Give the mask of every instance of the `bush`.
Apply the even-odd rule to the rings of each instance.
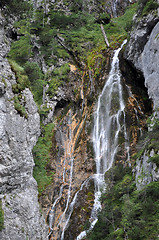
[[[59,86],[64,82],[68,82],[68,74],[70,70],[70,68],[68,64],[65,64],[60,67],[55,68],[55,69],[52,74],[52,78],[51,81],[48,82],[49,86],[47,93],[51,96],[54,96],[55,92],[57,91]]]
[[[36,62],[26,62],[24,66],[24,69],[29,78],[30,82],[33,83],[38,79],[43,79],[43,74],[39,66]]]
[[[147,161],[152,162],[156,164],[159,169],[159,155],[157,154],[156,154]]]
[[[103,208],[99,216],[98,221],[93,230],[88,235],[87,239],[92,240],[109,240],[116,239],[120,240],[125,239],[142,240],[157,239],[159,233],[158,226],[159,204],[159,182],[153,182],[144,187],[141,191],[136,191],[136,188],[134,186],[134,181],[131,175],[124,171],[119,164],[119,169],[121,170],[121,174],[117,171],[118,165],[110,171],[113,178],[111,182],[107,182],[107,188],[106,192],[102,194],[102,204]],[[119,181],[119,175],[123,178]]]
[[[29,1],[21,0],[1,0],[0,3],[0,5],[1,7],[6,6],[7,10],[13,14],[20,15],[22,15],[24,12],[25,14],[31,10],[32,10],[32,5]]]
[[[12,43],[10,52],[9,53],[9,57],[13,60],[14,60],[19,63],[22,64],[23,64],[32,56],[32,52],[31,50],[32,48],[30,40],[30,36],[28,33],[26,36],[22,36],[18,41]]]
[[[158,8],[159,6],[159,4],[154,0],[148,0],[145,5],[142,12],[142,16],[144,16],[148,14],[151,10],[154,10]]]

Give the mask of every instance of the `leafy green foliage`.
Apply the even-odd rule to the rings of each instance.
[[[26,62],[24,66],[24,69],[28,76],[31,83],[35,82],[37,79],[43,79],[43,73],[42,73],[40,68],[38,64],[35,62]]]
[[[54,172],[48,172],[47,170],[47,166],[50,161],[51,154],[50,153],[52,145],[52,141],[54,124],[52,123],[50,123],[42,128],[42,132],[40,137],[39,138],[37,143],[33,150],[33,154],[35,163],[34,172],[33,170],[33,175],[36,180],[38,184],[38,188],[39,194],[41,194],[48,184],[49,185],[52,181]]]
[[[4,225],[4,213],[2,207],[2,202],[0,199],[0,231],[3,229]]]
[[[151,162],[156,163],[157,167],[159,167],[159,154],[156,154],[147,161]]]
[[[68,74],[70,70],[70,68],[68,64],[65,64],[60,67],[58,67],[53,71],[51,81],[49,83],[49,88],[47,92],[50,96],[53,96],[54,94],[57,90],[60,85],[64,82],[68,82]]]
[[[151,11],[157,9],[159,6],[159,4],[154,0],[148,0],[145,5],[142,12],[142,16],[148,15],[147,14]]]
[[[32,6],[31,1],[19,0],[2,0],[0,1],[0,5],[1,7],[5,6],[7,10],[13,14],[13,13],[17,15],[22,15],[23,13],[27,14],[26,13],[32,10]]]
[[[72,5],[70,1],[65,1],[65,4],[70,7],[71,12],[68,16],[62,11],[55,9],[53,3],[47,16],[44,12],[44,8],[40,8],[34,13],[34,17],[31,22],[29,18],[25,17],[15,23],[15,27],[20,35],[20,38],[12,44],[10,53],[9,54],[10,58],[23,66],[30,82],[32,91],[36,102],[40,105],[42,102],[42,96],[43,86],[47,84],[49,85],[48,93],[52,96],[54,95],[60,85],[68,81],[68,76],[69,68],[67,63],[60,67],[56,65],[59,58],[68,61],[68,58],[72,58],[77,66],[81,66],[80,62],[84,62],[87,67],[92,69],[95,65],[95,62],[99,60],[102,66],[102,56],[101,51],[103,51],[107,48],[104,41],[100,26],[95,16],[81,12],[81,1],[78,0]],[[115,48],[119,44],[127,37],[127,30],[126,23],[130,24],[135,9],[135,3],[127,11],[125,14],[125,19],[121,17],[114,20],[105,26],[105,30],[110,42],[111,47]],[[47,78],[42,72],[39,65],[34,62],[30,62],[30,58],[34,58],[33,43],[35,40],[40,47],[37,53],[45,59],[46,64],[50,66],[54,65],[56,66],[52,74],[51,78]],[[18,93],[26,87],[21,84],[13,86],[14,93]],[[100,13],[99,18],[100,22],[110,18],[106,13]],[[98,66],[94,72],[95,77],[99,75],[100,70]],[[95,49],[97,50],[90,54],[90,49]],[[77,5],[77,9],[74,9],[73,5]]]
[[[111,182],[108,183],[106,193],[103,193],[101,198],[103,207],[103,210],[99,214],[99,219],[92,232],[88,235],[87,239],[92,240],[98,239],[99,240],[112,240],[117,239],[121,240],[124,239],[143,240],[156,239],[159,233],[158,228],[159,218],[159,182],[153,182],[146,186],[140,191],[136,191],[134,181],[128,169],[124,169],[120,164],[111,170],[111,174],[106,174],[111,176]]]
[[[17,84],[14,84],[12,87],[12,89],[15,94],[19,94],[22,91],[27,87],[30,87],[30,84],[27,76],[25,72],[23,67],[19,66],[16,62],[10,59],[9,60],[9,61],[12,71],[15,73],[16,79]]]
[[[39,66],[36,62],[26,62],[24,66],[24,69],[27,74],[28,77],[31,84],[31,89],[33,93],[34,97],[34,99],[38,105],[42,104],[43,88],[44,84],[45,86],[44,75],[41,70]]]
[[[105,29],[108,39],[113,40],[114,38],[116,42],[118,37],[119,39],[119,36],[122,36],[122,40],[121,38],[122,42],[124,37],[125,39],[127,36],[127,32],[131,30],[132,23],[132,19],[137,9],[137,5],[136,3],[127,8],[127,9],[123,15],[112,20],[108,25],[105,25]]]
[[[11,49],[9,55],[10,58],[21,64],[25,63],[32,55],[31,49],[30,36],[28,33],[27,35],[23,36],[17,41],[12,43]]]

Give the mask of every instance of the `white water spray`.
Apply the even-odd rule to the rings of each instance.
[[[125,111],[124,113],[125,106],[123,96],[123,91],[121,83],[121,75],[119,67],[119,60],[118,56],[121,49],[126,42],[126,39],[120,48],[116,50],[114,55],[108,80],[106,82],[102,92],[98,99],[97,108],[94,117],[93,142],[95,155],[96,167],[96,174],[94,175],[95,193],[95,198],[90,221],[91,225],[89,231],[93,228],[97,221],[98,220],[97,215],[101,208],[100,198],[101,196],[101,191],[106,188],[105,183],[104,175],[112,166],[116,154],[118,149],[118,139],[120,131],[124,131],[125,143],[125,149],[127,153],[127,157],[129,160],[129,151],[128,136],[126,128],[125,119]],[[79,240],[86,236],[87,231],[83,231],[76,239]]]

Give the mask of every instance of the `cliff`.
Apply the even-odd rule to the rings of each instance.
[[[0,30],[0,176],[0,239],[60,239],[71,240],[84,238],[93,240],[114,239],[154,239],[158,236],[157,221],[159,164],[158,143],[159,129],[158,125],[159,89],[158,77],[159,73],[158,64],[159,23],[158,2],[150,0],[131,1],[127,0],[83,1],[48,1],[34,0],[33,5],[28,1],[1,1]],[[114,52],[120,47],[125,38],[128,42],[114,59]],[[105,41],[105,33],[108,39],[109,45]],[[109,85],[113,77],[114,81]]]
[[[34,162],[32,154],[32,150],[37,140],[40,133],[40,120],[36,105],[33,99],[33,95],[28,88],[21,92],[21,104],[25,109],[26,113],[26,117],[22,116],[15,107],[14,97],[15,97],[11,87],[16,83],[16,78],[15,74],[12,70],[8,61],[7,56],[10,49],[10,39],[7,38],[5,28],[7,24],[5,18],[0,15],[1,26],[0,27],[0,70],[1,74],[0,95],[0,137],[1,141],[0,148],[0,189],[2,204],[2,208],[4,212],[4,224],[5,228],[1,229],[0,236],[1,239],[6,239],[10,238],[15,239],[46,239],[47,235],[47,232],[44,219],[41,215],[38,200],[37,184],[32,175],[33,173]]]

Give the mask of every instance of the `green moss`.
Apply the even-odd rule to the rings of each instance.
[[[3,76],[2,78],[2,82],[4,83],[5,87],[7,87],[7,84]]]
[[[38,184],[38,188],[39,194],[40,196],[44,190],[45,190],[46,186],[52,183],[54,172],[50,171],[47,170],[47,166],[49,163],[51,159],[51,155],[52,143],[53,131],[54,125],[55,124],[51,123],[42,128],[42,132],[35,147],[33,149],[33,153],[35,164],[33,175],[36,180]]]
[[[2,208],[2,202],[0,199],[0,231],[3,229],[4,225],[4,212]]]
[[[94,198],[94,194],[92,192],[88,192],[87,195],[87,202],[89,200],[93,200]]]
[[[25,108],[21,102],[20,99],[20,95],[18,96],[14,96],[14,106],[17,111],[20,115],[21,116],[26,118],[27,119],[28,119],[28,115]]]
[[[30,84],[27,76],[25,72],[23,67],[22,67],[17,63],[13,60],[9,59],[9,61],[12,71],[15,73],[16,79],[17,84],[12,85],[12,87],[13,93],[17,94],[24,90],[26,87],[30,87]]]

